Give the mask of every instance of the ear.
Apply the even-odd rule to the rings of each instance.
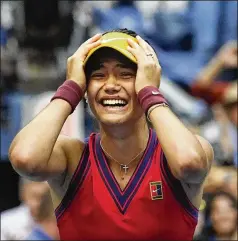
[[[88,102],[87,90],[84,95],[84,97],[87,104]]]

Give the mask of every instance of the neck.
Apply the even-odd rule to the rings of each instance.
[[[109,126],[101,125],[100,128],[101,140],[101,144],[107,153],[111,155],[115,159],[122,164],[127,164],[139,153],[144,150],[147,144],[149,136],[149,129],[145,120],[141,118],[139,121],[132,126],[121,125],[115,126]],[[137,157],[140,158],[141,154]],[[112,161],[111,159],[109,156],[109,160]]]

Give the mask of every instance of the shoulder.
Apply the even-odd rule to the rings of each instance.
[[[81,160],[82,155],[87,145],[87,141],[82,140],[65,135],[60,135],[57,140],[56,144],[55,145],[56,153],[58,149],[62,149],[66,157],[67,161],[67,168],[66,168],[64,173],[63,173],[59,176],[55,177],[52,179],[48,180],[48,182],[53,192],[56,194],[57,198],[62,198],[67,190],[72,177],[78,166]]]
[[[72,137],[65,135],[61,135],[63,134],[59,135],[58,139],[57,140],[56,145],[63,147],[66,151],[72,151],[73,149],[73,153],[75,151],[79,151],[84,149],[85,143],[85,142],[77,138]]]
[[[79,161],[80,158],[83,152],[86,145],[87,144],[83,141],[77,138],[72,137],[65,135],[60,135],[57,140],[55,146],[56,149],[59,148],[63,149],[65,155],[67,159],[68,165],[71,165],[71,162]]]

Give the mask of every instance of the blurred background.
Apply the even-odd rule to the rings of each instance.
[[[192,132],[204,137],[214,146],[215,158],[211,171],[205,183],[204,197],[200,210],[199,220],[194,239],[199,240],[237,240],[237,76],[237,1],[90,1],[24,0],[26,1],[1,1],[1,130],[0,190],[1,240],[35,239],[48,240],[59,238],[52,207],[45,204],[49,198],[49,189],[46,183],[34,183],[19,177],[13,169],[8,158],[8,148],[14,136],[24,126],[43,108],[48,104],[56,89],[65,80],[66,64],[67,58],[72,55],[82,42],[96,33],[118,28],[127,28],[135,31],[142,37],[148,40],[158,54],[162,70],[162,82],[160,88],[170,104],[172,109]],[[82,102],[68,119],[62,130],[63,133],[83,139],[93,131],[97,131],[97,125],[86,103]]]

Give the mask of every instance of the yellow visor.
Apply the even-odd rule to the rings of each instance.
[[[104,47],[108,47],[113,49],[119,52],[129,59],[133,62],[137,64],[137,60],[136,59],[127,49],[128,44],[127,39],[129,38],[136,42],[137,42],[137,39],[127,34],[118,32],[111,32],[102,36],[102,41],[100,45],[95,48],[92,49],[88,54],[84,62],[84,66],[85,66],[90,57],[99,49],[103,48]]]

